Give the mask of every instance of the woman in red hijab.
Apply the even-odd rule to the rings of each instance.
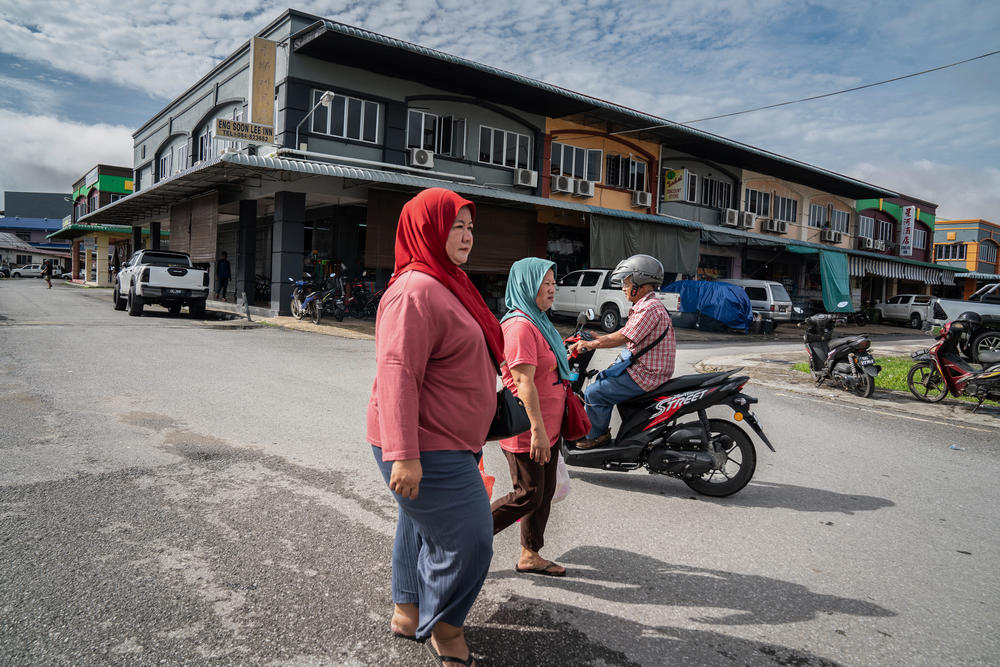
[[[475,205],[450,190],[435,188],[424,190],[404,205],[397,228],[394,275],[382,299],[376,321],[376,377],[368,409],[368,438],[382,473],[400,508],[393,552],[392,594],[395,607],[390,628],[395,634],[420,641],[430,638],[429,645],[444,663],[474,664],[461,628],[487,574],[492,555],[492,521],[489,501],[477,465],[496,407],[496,370],[504,357],[500,325],[460,266],[466,263],[473,244]]]

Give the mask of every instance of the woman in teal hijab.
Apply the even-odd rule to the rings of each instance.
[[[500,322],[504,337],[505,364],[502,369],[502,378],[505,385],[524,402],[531,425],[530,431],[500,442],[510,468],[513,491],[491,504],[495,535],[520,519],[522,553],[515,568],[518,573],[565,576],[565,568],[540,556],[545,530],[556,485],[558,454],[557,443],[567,396],[562,381],[569,378],[569,366],[562,338],[545,313],[552,305],[555,292],[555,266],[553,262],[532,257],[517,261],[511,267],[505,299],[509,311]]]

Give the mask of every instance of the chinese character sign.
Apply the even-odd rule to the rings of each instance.
[[[916,206],[908,206],[902,208],[901,226],[899,256],[912,256],[914,230],[916,213]]]

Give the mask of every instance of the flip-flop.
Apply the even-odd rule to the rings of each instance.
[[[544,568],[520,568],[519,566],[515,566],[516,572],[524,574],[537,574],[545,576],[560,577],[564,577],[566,573],[565,569],[561,572],[551,570],[552,567],[560,567],[555,562],[549,562]]]
[[[469,656],[465,659],[461,659],[456,657],[438,654],[430,641],[424,642],[424,644],[431,656],[442,665],[450,662],[470,667],[477,663],[470,650]]]

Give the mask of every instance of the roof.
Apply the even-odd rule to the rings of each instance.
[[[0,217],[0,229],[50,230],[59,229],[62,225],[62,218],[39,218],[17,217]]]
[[[32,252],[36,249],[32,245],[22,240],[13,234],[5,232],[0,232],[0,247],[11,250],[19,250],[28,252]]]
[[[971,279],[979,281],[1000,281],[1000,275],[980,272],[972,272],[970,271],[957,276],[963,279]]]
[[[666,119],[585,95],[551,84],[421,46],[334,21],[320,20],[292,36],[292,47],[295,52],[332,62],[422,83],[429,86],[557,118],[579,114],[618,124],[620,130],[643,130],[643,134],[674,149],[700,157],[766,174],[853,199],[903,197],[900,193]]]

